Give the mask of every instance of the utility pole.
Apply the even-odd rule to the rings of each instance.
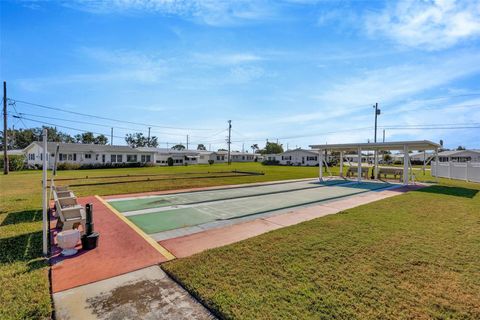
[[[148,127],[148,142],[150,142],[150,133],[151,127]]]
[[[372,173],[372,178],[376,179],[378,175],[378,151],[376,148],[374,151],[374,169]],[[376,104],[372,107],[375,109],[375,122],[374,143],[378,142],[377,141],[377,118],[379,114],[380,116],[380,109],[378,109],[378,103],[374,103]]]
[[[228,128],[228,159],[227,157],[228,165],[232,164],[231,163],[231,130],[232,126],[231,124],[231,120],[228,120],[229,127]]]
[[[9,166],[7,148],[7,141],[8,137],[7,128],[7,92],[6,81],[4,81],[3,84],[3,98],[4,96],[3,103],[3,120],[4,124],[3,137],[4,159],[4,173],[6,176],[9,172]]]
[[[378,103],[377,103],[372,107],[375,108],[375,125],[374,140],[375,144],[377,141],[377,116],[380,115],[381,112],[379,108],[378,110]]]
[[[187,133],[186,138],[186,150],[188,150],[189,146],[189,136]]]
[[[111,127],[111,145],[113,145],[113,127]]]
[[[211,151],[211,144],[209,144],[209,148],[208,151]]]
[[[385,129],[383,129],[383,141],[381,142],[385,142]]]

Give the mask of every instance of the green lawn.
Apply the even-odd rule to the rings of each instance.
[[[471,227],[480,225],[473,209],[478,209],[480,195],[474,195],[468,189],[479,189],[478,185],[441,180],[442,184],[461,185],[462,189],[444,189],[456,193],[462,193],[468,197],[418,192],[390,200],[399,203],[377,203],[383,210],[372,210],[367,206],[349,211],[345,214],[324,218],[266,235],[170,264],[166,268],[184,282],[185,286],[223,315],[248,318],[255,312],[258,316],[278,318],[290,310],[300,312],[297,302],[309,301],[306,314],[327,309],[339,315],[349,315],[355,311],[361,317],[364,304],[381,305],[381,310],[370,310],[372,316],[398,310],[419,309],[418,314],[479,314],[478,295],[472,294],[479,290],[478,259],[471,251],[479,250],[478,234],[471,234]],[[23,171],[0,177],[1,202],[0,215],[0,319],[28,319],[49,318],[51,311],[48,280],[48,267],[41,255],[41,171]],[[318,168],[265,166],[255,163],[247,164],[177,167],[60,171],[58,178],[75,179],[63,181],[59,184],[91,184],[72,188],[78,196],[101,195],[231,184],[313,177],[318,176]],[[108,176],[149,174],[182,177],[189,176],[193,179],[148,181],[113,184],[103,184],[109,182],[138,180],[138,177],[98,178]],[[233,170],[264,171],[264,176],[196,178],[214,172]],[[420,307],[410,300],[412,296],[388,298],[405,287],[425,301]],[[388,229],[393,230],[398,239],[385,239]],[[415,267],[415,277],[404,264],[407,260]],[[324,295],[319,294],[328,285],[334,286],[333,291]],[[432,204],[431,214],[426,216],[421,208]],[[445,280],[440,283],[428,280],[436,274]],[[406,258],[392,256],[393,252],[406,252]],[[430,308],[438,308],[437,313],[421,313]],[[368,294],[361,290],[366,283],[371,287]],[[407,280],[398,288],[395,278]],[[289,274],[296,274],[296,281],[287,281]],[[281,309],[282,305],[295,306],[295,309]],[[353,307],[348,303],[357,300],[362,302]],[[399,211],[405,202],[409,211]],[[367,299],[376,293],[380,294],[372,301]],[[357,277],[360,270],[365,272],[364,277]],[[417,179],[432,180],[428,175]],[[288,290],[274,290],[287,285]],[[445,292],[441,298],[432,295],[439,294]],[[336,266],[342,273],[334,273]],[[354,265],[355,258],[362,263]],[[437,238],[444,244],[439,247]],[[342,295],[332,294],[342,290]],[[260,302],[263,310],[258,310]]]
[[[338,214],[320,218],[287,228],[281,229],[228,246],[207,251],[185,259],[177,260],[162,265],[164,269],[219,316],[229,319],[480,319],[480,184],[446,181],[439,185],[351,209]]]
[[[41,218],[41,171],[24,171],[22,172],[12,172],[7,176],[0,176],[0,292],[0,319],[28,319],[49,318],[51,311],[48,277],[48,266],[41,253]],[[76,180],[60,181],[56,184],[90,184],[92,185],[72,188],[78,196],[92,195],[97,194],[101,195],[184,188],[243,183],[312,177],[317,174],[319,168],[266,167],[257,163],[224,165],[176,167],[161,167],[118,169],[59,171],[58,178],[75,178]],[[138,180],[138,177],[128,177],[105,179],[95,177],[130,175],[148,175],[146,174],[187,176],[192,179],[149,181],[114,184],[102,184],[108,182]],[[195,179],[195,177],[204,176],[211,172],[235,170],[264,171],[266,175],[260,176],[226,177],[207,179]],[[159,177],[151,175],[152,179]]]

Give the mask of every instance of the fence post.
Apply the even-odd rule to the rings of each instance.
[[[452,163],[450,160],[448,163],[448,178],[451,179],[451,171]]]

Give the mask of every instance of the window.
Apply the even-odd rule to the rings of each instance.
[[[85,154],[85,159],[91,159],[92,157],[92,155],[90,154]],[[97,157],[98,159],[98,156]]]
[[[68,156],[68,160],[73,160],[73,155],[71,154],[66,155]]]
[[[137,162],[137,155],[127,155],[127,162]]]
[[[99,157],[99,156],[97,153],[95,156],[95,160],[98,161]]]
[[[118,155],[112,154],[111,157],[111,162],[114,163],[121,163],[122,161],[122,155]]]
[[[306,159],[307,157],[307,161],[317,161],[317,156],[307,156]]]
[[[220,160],[220,156],[217,156],[217,160]]]
[[[292,156],[282,156],[282,160],[292,160]]]
[[[77,159],[77,155],[75,152],[73,155],[73,160],[76,161]]]

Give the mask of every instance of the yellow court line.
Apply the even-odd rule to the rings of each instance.
[[[168,260],[171,260],[176,258],[172,253],[162,246],[152,238],[149,236],[142,230],[107,202],[104,199],[97,195],[94,196],[104,205],[119,217],[123,221],[135,231],[151,245],[161,254]]]

